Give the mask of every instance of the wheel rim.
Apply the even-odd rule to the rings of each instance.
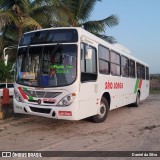
[[[106,108],[104,103],[101,103],[98,116],[99,118],[103,118],[105,116],[106,112]]]

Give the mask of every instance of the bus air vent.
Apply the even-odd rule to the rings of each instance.
[[[44,108],[40,108],[30,107],[30,108],[32,112],[43,113],[49,114],[51,111],[51,109]]]

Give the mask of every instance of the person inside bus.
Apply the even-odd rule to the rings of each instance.
[[[51,64],[50,62],[49,71],[50,69],[49,74],[49,86],[56,86],[57,84],[57,78],[56,77],[54,65],[55,65],[55,57],[53,54],[50,58]]]

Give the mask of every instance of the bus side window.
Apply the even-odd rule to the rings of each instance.
[[[123,56],[121,56],[121,72],[123,77],[129,77],[129,59]]]
[[[135,61],[131,59],[130,60],[129,69],[129,73],[131,78],[135,78]]]
[[[117,53],[113,51],[111,51],[111,74],[115,76],[120,76],[121,74],[120,58],[120,55]]]
[[[141,79],[141,67],[140,63],[136,63],[137,76],[137,79]]]
[[[97,56],[96,49],[93,47],[83,43],[81,43],[81,82],[91,81],[95,81],[97,78],[97,63],[96,58]],[[92,53],[91,58],[86,58],[87,50],[88,48],[92,50]]]
[[[106,75],[110,74],[110,53],[109,49],[104,47],[100,45],[98,49],[99,49],[98,53],[100,54],[98,54],[99,60],[99,72],[102,74],[106,74]]]
[[[143,65],[141,65],[141,77],[144,81],[145,77],[145,66]]]
[[[149,80],[149,69],[150,68],[146,67],[146,80]]]
[[[136,64],[137,68],[136,66],[137,70],[137,78],[140,79],[145,79],[145,66],[137,62]]]

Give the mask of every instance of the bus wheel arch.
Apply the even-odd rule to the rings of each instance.
[[[107,118],[108,117],[108,113],[110,109],[110,97],[109,93],[104,93],[102,96],[98,110],[98,114],[93,116],[92,117],[92,121],[96,123],[104,122]]]
[[[110,110],[111,99],[110,94],[108,92],[104,92],[106,93],[103,93],[102,97],[103,97],[107,100],[109,107]]]
[[[137,92],[136,99],[134,105],[135,107],[139,107],[140,103],[140,99],[141,93],[139,89]]]

